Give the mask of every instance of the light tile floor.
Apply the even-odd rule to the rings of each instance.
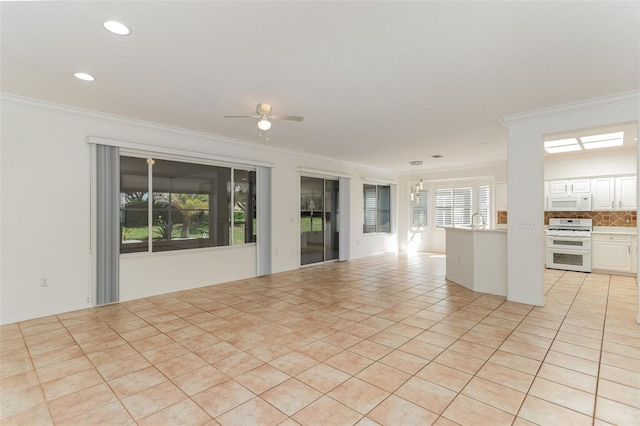
[[[634,278],[548,270],[545,274],[546,307],[535,307],[509,302],[502,297],[474,293],[444,280],[444,257],[425,253],[387,255],[310,267],[275,275],[147,298],[6,325],[1,327],[1,421],[2,425],[87,424],[194,425],[429,425],[497,425],[640,424],[640,326],[636,324],[637,290]]]

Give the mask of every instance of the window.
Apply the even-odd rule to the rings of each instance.
[[[390,232],[391,214],[390,186],[386,186],[363,184],[364,210],[364,220],[363,233]]]
[[[428,198],[429,192],[425,189],[423,190],[419,190],[417,194],[417,198],[412,202],[412,229],[421,229],[425,228],[428,224]]]
[[[453,188],[437,188],[436,191],[436,226],[453,226]]]
[[[483,224],[487,225],[491,224],[491,192],[490,185],[483,185],[478,188],[477,195],[477,207],[476,211],[481,215],[483,220]]]
[[[461,188],[454,188],[454,208],[453,212],[454,220],[454,226],[461,226],[471,225],[472,207],[472,196],[473,192],[472,187],[465,187]]]
[[[462,226],[471,224],[473,187],[469,186],[467,187],[441,188],[436,188],[436,226]]]
[[[255,241],[255,172],[225,167],[166,160],[120,156],[121,253],[154,251],[153,252],[240,244]]]

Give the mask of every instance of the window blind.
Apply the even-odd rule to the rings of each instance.
[[[453,226],[453,188],[437,188],[436,191],[436,226]]]
[[[418,193],[418,198],[412,202],[412,226],[414,229],[425,228],[428,224],[428,197],[429,195],[428,190],[419,190]]]
[[[453,197],[454,201],[453,205],[454,209],[454,225],[471,225],[472,205],[472,197],[473,191],[471,187],[465,187],[463,188],[455,188]]]
[[[477,211],[482,215],[485,225],[489,225],[491,222],[491,194],[490,185],[483,185],[478,188],[477,197],[477,205],[478,203]]]
[[[363,232],[366,233],[376,232],[377,216],[376,212],[377,208],[377,190],[376,185],[363,184],[364,208],[364,221]]]
[[[377,232],[390,232],[390,214],[391,210],[390,201],[390,186],[377,186]]]

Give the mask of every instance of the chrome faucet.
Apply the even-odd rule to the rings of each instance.
[[[482,226],[486,226],[486,224],[484,218],[481,213],[477,212],[473,214],[471,218],[471,225],[472,229],[475,225],[475,221],[474,220],[476,215],[480,216],[482,222]]]

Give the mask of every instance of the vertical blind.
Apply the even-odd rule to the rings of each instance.
[[[271,225],[272,221],[272,171],[270,167],[256,166],[257,192],[256,197],[257,219],[257,227],[258,233],[256,242],[257,258],[257,275],[262,276],[272,274],[272,229]]]
[[[120,243],[120,195],[119,148],[105,145],[96,145],[96,274],[95,278],[96,288],[96,305],[100,305],[117,302],[119,298],[119,265]]]

